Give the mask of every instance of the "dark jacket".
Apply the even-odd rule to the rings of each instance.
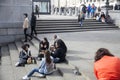
[[[45,42],[41,41],[39,45],[39,52],[41,52],[41,50],[47,50],[49,47],[49,42]],[[44,46],[41,46],[42,45]],[[45,48],[45,46],[46,46],[46,47]]]
[[[66,55],[67,50],[67,46],[66,45],[62,39],[58,39],[56,42],[58,43],[59,47],[63,49],[63,50]]]
[[[23,50],[22,50],[19,55],[19,57],[20,61],[19,59],[20,64],[26,64],[27,62],[27,60],[30,56],[31,58],[31,53],[28,49],[28,52],[26,52]]]
[[[59,62],[61,62],[65,61],[65,57],[66,55],[63,49],[61,48],[57,48],[54,53],[51,53],[51,56],[54,58],[59,58],[60,59]]]
[[[36,16],[32,16],[31,19],[31,28],[35,28],[36,26]]]

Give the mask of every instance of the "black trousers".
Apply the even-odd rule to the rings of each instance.
[[[36,36],[37,34],[37,33],[35,29],[36,28],[31,28],[31,36],[33,36],[33,31]],[[32,27],[33,27],[33,26],[32,25]]]
[[[27,33],[27,28],[24,28],[24,29],[25,41],[27,41],[27,37],[30,37],[32,40],[32,37],[28,34]]]

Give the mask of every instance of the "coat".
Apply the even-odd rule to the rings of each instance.
[[[27,60],[30,56],[31,58],[31,53],[29,49],[28,52],[27,52],[23,50],[22,50],[19,55],[19,63],[22,64],[26,64],[27,62]]]
[[[66,54],[65,53],[63,49],[62,48],[58,48],[53,52],[55,53],[51,53],[51,56],[54,58],[59,58],[60,59],[59,62],[61,62],[65,61]]]
[[[29,22],[28,18],[25,18],[24,22],[23,23],[23,29],[30,27],[29,26]]]
[[[47,50],[49,47],[49,42],[45,42],[41,41],[39,45],[39,52],[41,52],[41,50]],[[42,45],[42,46],[41,47],[41,45]]]
[[[120,58],[108,56],[103,56],[102,58],[94,63],[94,72],[97,78],[97,80],[120,80]]]
[[[31,27],[31,28],[35,28],[36,24],[36,16],[32,16],[31,19],[31,25],[30,23]]]

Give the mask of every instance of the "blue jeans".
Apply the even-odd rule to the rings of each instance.
[[[34,68],[31,72],[30,70],[30,74],[29,72],[27,76],[30,77],[36,72],[37,72],[41,74],[47,74],[47,72],[45,68],[46,68],[45,61],[46,60],[42,60],[40,64],[40,68]]]
[[[53,62],[55,63],[59,63],[60,61],[60,59],[58,58],[53,58]]]
[[[39,68],[35,68],[26,76],[30,77],[36,72],[41,74],[43,73],[39,72]]]
[[[82,20],[79,22],[80,26],[82,26]]]

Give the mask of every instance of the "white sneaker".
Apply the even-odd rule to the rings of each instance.
[[[44,78],[46,76],[42,74],[39,74],[40,79],[41,78]]]
[[[18,62],[15,64],[16,68],[19,64],[19,62]]]
[[[22,78],[24,80],[29,80],[30,79],[27,75]]]

